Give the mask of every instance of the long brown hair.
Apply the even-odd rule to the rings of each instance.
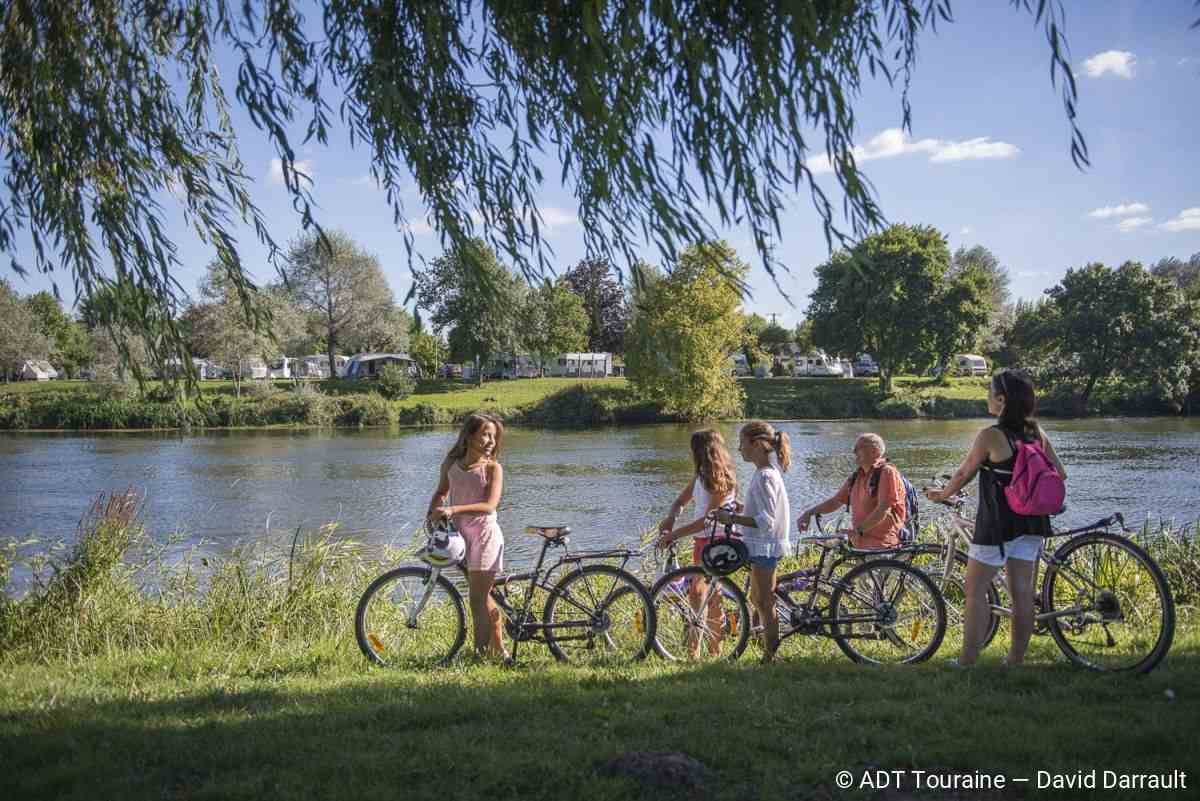
[[[466,456],[468,440],[473,436],[485,425],[489,423],[495,427],[495,445],[491,457],[494,461],[498,461],[501,451],[504,432],[504,426],[499,417],[488,413],[477,412],[469,415],[464,422],[455,443],[448,452],[446,457],[446,461],[458,461]]]
[[[992,379],[992,392],[994,396],[1003,396],[1005,400],[1004,407],[998,421],[1001,428],[1024,438],[1036,435],[1038,429],[1035,419],[1037,404],[1033,382],[1029,375],[1022,370],[1006,368],[995,373]]]
[[[740,435],[751,441],[760,440],[766,441],[771,449],[776,452],[781,470],[786,472],[790,466],[791,458],[789,437],[785,432],[777,431],[768,422],[755,420],[747,423],[742,427]]]
[[[705,429],[694,432],[691,436],[690,443],[696,474],[707,491],[720,498],[736,491],[736,474],[722,435],[714,429]]]

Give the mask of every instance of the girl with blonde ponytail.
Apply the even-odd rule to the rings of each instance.
[[[791,453],[789,438],[785,432],[776,431],[770,424],[763,421],[752,421],[742,427],[739,438],[739,450],[744,460],[753,464],[757,469],[749,484],[742,514],[717,513],[718,521],[736,523],[749,551],[751,566],[751,599],[763,627],[763,662],[771,661],[779,644],[778,625],[773,599],[777,564],[790,548],[790,506],[781,473],[790,467]]]

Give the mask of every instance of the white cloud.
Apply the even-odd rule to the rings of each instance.
[[[374,177],[368,173],[360,176],[350,181],[351,185],[365,187],[378,188],[378,183]]]
[[[965,236],[971,234],[973,230],[970,226],[964,226],[959,230],[960,235]]]
[[[1159,227],[1165,230],[1173,232],[1196,230],[1200,230],[1200,207],[1193,207],[1180,211],[1176,217],[1161,224]]]
[[[284,180],[282,164],[281,160],[273,157],[270,161],[268,171],[268,180],[274,184],[283,184]],[[300,160],[294,162],[294,169],[299,172],[305,174],[308,178],[310,182],[315,173],[313,160]]]
[[[929,154],[929,161],[939,163],[966,160],[1012,158],[1020,153],[1019,147],[1005,142],[993,141],[989,136],[960,141],[941,140],[929,138],[914,141],[900,127],[883,130],[864,145],[856,146],[853,150],[856,161],[860,163],[872,160],[890,158],[916,153]],[[827,156],[819,155],[809,161],[809,166],[814,174],[833,172]]]
[[[1016,274],[1018,278],[1033,278],[1042,276],[1044,273],[1037,271],[1020,271]]]
[[[1016,146],[1005,142],[991,141],[990,137],[981,137],[960,142],[940,142],[930,158],[930,162],[943,162],[967,160],[992,159],[1002,159],[1015,157],[1020,151]]]
[[[1178,60],[1177,65],[1181,67],[1193,63],[1197,63],[1198,59],[1193,57],[1183,57]]]
[[[1108,74],[1127,79],[1133,78],[1137,61],[1135,55],[1128,51],[1108,50],[1097,54],[1083,62],[1083,68],[1088,77],[1098,78]]]
[[[1124,232],[1131,231],[1137,228],[1142,227],[1154,221],[1149,217],[1129,217],[1120,221],[1117,226],[1119,230]]]
[[[1091,210],[1086,216],[1097,219],[1106,219],[1114,217],[1122,217],[1134,215],[1143,215],[1151,210],[1147,204],[1138,202],[1102,207]]]
[[[552,228],[577,224],[578,220],[575,214],[567,210],[555,207],[545,207],[539,209],[544,227]]]

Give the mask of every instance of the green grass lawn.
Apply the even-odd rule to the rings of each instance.
[[[1148,677],[1100,675],[1071,668],[1039,637],[1032,665],[1014,671],[997,667],[995,647],[981,668],[953,671],[937,660],[922,666],[874,669],[853,665],[839,655],[795,657],[765,668],[751,662],[681,667],[652,659],[632,667],[580,668],[556,665],[531,648],[515,669],[463,661],[436,671],[390,671],[368,667],[351,643],[330,643],[283,653],[157,652],[71,664],[0,665],[0,793],[11,799],[188,798],[620,799],[637,798],[789,799],[873,798],[872,792],[844,793],[832,785],[837,771],[873,768],[1001,772],[1010,777],[1094,769],[1163,773],[1180,768],[1195,773],[1195,745],[1200,729],[1200,637],[1180,637],[1168,662]],[[711,771],[697,795],[643,785],[602,772],[604,762],[630,751],[683,752],[701,761]],[[938,798],[1144,798],[1143,793],[1030,791],[932,796]],[[1188,793],[1162,793],[1154,797],[1185,798]]]

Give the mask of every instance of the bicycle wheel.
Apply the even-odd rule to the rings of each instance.
[[[1084,667],[1105,671],[1148,672],[1160,662],[1171,646],[1175,625],[1174,605],[1169,587],[1159,567],[1144,550],[1126,538],[1106,533],[1094,533],[1071,539],[1058,548],[1051,559],[1042,584],[1042,612],[1049,614],[1049,630],[1057,645],[1071,661]]]
[[[727,577],[709,577],[700,566],[689,566],[665,573],[654,585],[650,592],[656,618],[655,651],[664,659],[675,661],[736,660],[745,649],[750,633],[750,614],[746,599],[740,588]]]
[[[944,637],[946,625],[945,605],[933,582],[922,572],[899,561],[881,559],[864,562],[837,582],[831,600],[832,617],[831,624],[835,641],[844,653],[855,662],[873,664],[916,663],[926,660],[936,652]]]
[[[945,545],[925,543],[913,546],[901,559],[927,575],[941,593],[945,603],[948,626],[962,626],[965,606],[965,571],[968,558],[966,553],[956,548],[949,576],[945,576]],[[998,573],[986,589],[987,601],[993,611],[979,648],[986,648],[996,636],[1001,622],[1001,615],[994,609],[1007,606],[1004,602],[1006,595]]]
[[[655,636],[656,620],[649,593],[639,581],[626,571],[604,564],[591,564],[569,572],[552,588],[543,613],[547,646],[558,660],[571,662],[630,661],[643,659],[651,650]]]
[[[432,568],[414,565],[397,568],[378,577],[369,586],[358,603],[355,619],[356,638],[363,653],[376,664],[392,667],[400,665],[440,665],[449,662],[463,645],[466,634],[466,613],[461,594],[445,576],[439,574],[434,581]]]

